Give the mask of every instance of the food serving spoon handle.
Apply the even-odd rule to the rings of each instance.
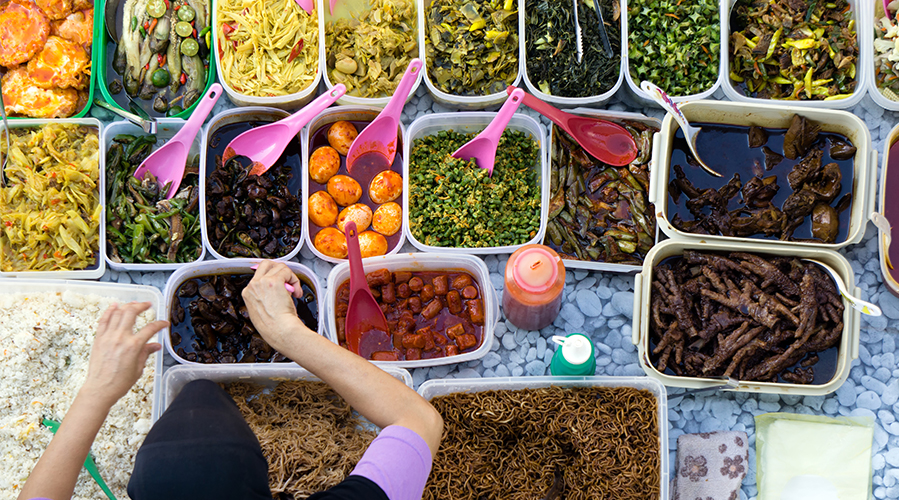
[[[684,135],[691,152],[696,160],[705,171],[716,177],[722,177],[722,175],[707,165],[700,157],[696,149],[696,140],[701,128],[691,126],[683,114],[675,103],[670,98],[666,93],[657,86],[647,81],[641,82],[641,89],[652,99],[660,105],[675,119],[684,132]]]
[[[314,9],[313,2],[313,0],[295,0],[298,5],[308,13],[306,14],[312,14]]]
[[[116,500],[116,498],[100,474],[96,464],[93,459],[93,458],[89,452],[84,463],[84,467],[110,500]],[[41,423],[48,428],[55,435],[60,426],[60,423],[54,420],[44,418]]]
[[[504,130],[523,100],[524,91],[519,88],[512,92],[496,115],[486,128],[470,141],[459,148],[451,155],[455,158],[466,160],[474,160],[477,166],[488,171],[491,177],[495,163],[495,157],[498,144]]]
[[[836,271],[830,266],[820,261],[813,259],[805,258],[804,260],[816,264],[828,272],[833,279],[840,293],[849,304],[853,308],[867,315],[874,316],[881,316],[882,312],[880,308],[874,304],[852,296],[848,291],[845,283]]]

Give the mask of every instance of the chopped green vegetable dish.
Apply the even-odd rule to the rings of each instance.
[[[536,142],[525,133],[505,130],[499,143],[493,176],[489,176],[487,170],[478,168],[474,162],[452,158],[452,153],[476,135],[444,131],[414,141],[410,155],[409,174],[409,227],[415,238],[426,245],[442,247],[490,247],[523,244],[535,237],[540,226],[541,196],[537,172],[534,168],[539,159],[539,148]]]

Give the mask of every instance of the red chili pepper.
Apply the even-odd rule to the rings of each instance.
[[[197,31],[194,27],[192,34],[193,32],[193,37],[197,38]]]
[[[174,7],[174,11],[178,11],[181,7],[181,5],[177,5]]]
[[[157,54],[157,60],[158,64],[160,67],[164,65],[163,60],[164,62],[164,55],[162,54]]]
[[[229,23],[225,23],[222,27],[222,32],[227,39],[229,35],[235,31],[236,31],[236,28],[230,24]]]
[[[169,0],[164,0],[164,4],[165,3],[167,9],[171,7]]]
[[[299,56],[303,49],[304,45],[304,40],[300,39],[294,47],[290,53],[288,58],[288,62],[292,62],[295,58]]]
[[[180,83],[183,84],[181,85],[186,84],[187,78],[187,77],[186,73],[182,73],[180,79]]]
[[[149,64],[148,62],[147,64],[146,64],[144,69],[147,70],[148,70],[150,65]]]
[[[10,221],[5,221],[5,225],[8,227],[12,227],[13,225],[14,224]]]
[[[150,25],[149,21],[145,21],[143,24],[144,29],[149,31],[149,27]]]

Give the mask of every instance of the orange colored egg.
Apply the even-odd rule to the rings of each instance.
[[[322,227],[331,226],[336,222],[338,215],[338,207],[334,200],[327,192],[321,191],[317,191],[310,196],[308,201],[309,217],[310,221],[315,224]]]
[[[328,131],[327,136],[329,144],[342,156],[346,156],[353,141],[357,137],[358,132],[353,124],[347,121],[339,121],[332,124]]]
[[[403,216],[402,207],[398,204],[394,202],[388,202],[378,207],[374,213],[372,219],[372,229],[377,232],[385,236],[390,236],[398,232],[401,228]]]
[[[348,221],[353,221],[356,223],[357,233],[364,231],[371,225],[373,215],[371,209],[366,205],[361,203],[357,203],[344,208],[339,214],[337,220],[337,227],[341,232],[345,232],[345,223]]]
[[[340,170],[341,161],[338,152],[333,148],[326,145],[315,150],[310,157],[309,162],[309,176],[316,182],[320,184],[324,184]]]
[[[362,258],[384,255],[388,252],[388,244],[386,238],[382,235],[373,231],[366,231],[358,234],[358,240]]]
[[[341,206],[348,206],[358,202],[361,197],[362,193],[361,187],[355,179],[346,175],[335,175],[328,180],[327,185],[328,192],[337,204]]]
[[[316,235],[314,241],[315,248],[324,255],[334,258],[347,258],[347,243],[344,234],[332,227],[321,229]]]
[[[387,203],[395,200],[402,194],[403,186],[403,180],[401,175],[391,170],[386,170],[376,175],[372,180],[369,187],[369,193],[370,197],[374,203]]]

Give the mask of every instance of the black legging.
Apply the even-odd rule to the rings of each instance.
[[[271,500],[272,496],[268,484],[268,466],[257,439],[229,395],[216,384],[207,380],[196,380],[186,385],[177,397],[152,428],[138,451],[133,472],[126,491],[133,500],[194,500],[205,499],[228,500]]]

